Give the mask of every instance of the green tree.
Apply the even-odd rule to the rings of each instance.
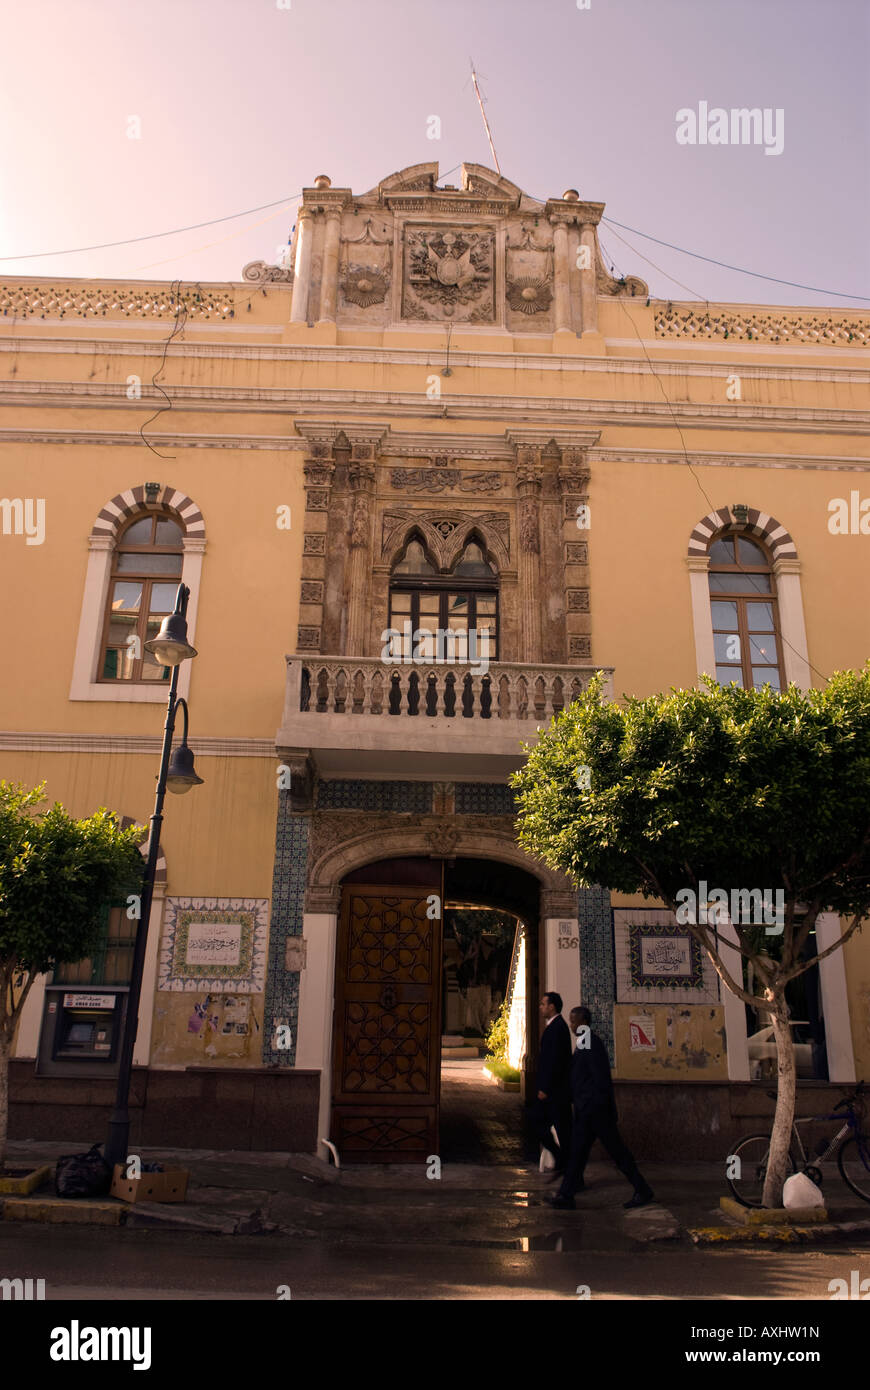
[[[870,911],[870,662],[861,672],[836,672],[823,689],[746,690],[705,679],[706,690],[677,690],[619,704],[604,697],[600,674],[586,693],[552,722],[512,780],[519,806],[519,839],[527,850],[580,883],[658,898],[673,910],[704,949],[727,988],[745,1002],[769,1014],[777,1047],[778,1093],[763,1205],[779,1205],[786,1171],[795,1100],[795,1056],[785,992],[789,982],[844,945]],[[707,922],[698,895],[702,883],[727,892],[756,889],[782,892],[780,921],[762,925],[734,912],[731,927],[720,907]],[[825,910],[849,919],[836,942],[817,954],[805,954],[816,919]],[[755,994],[722,963],[721,943],[733,943],[754,968]]]
[[[137,847],[144,832],[140,825],[121,830],[115,817],[103,808],[84,821],[71,818],[59,803],[41,812],[44,784],[34,790],[0,780],[0,1173],[5,1165],[8,1124],[8,1085],[9,1063],[16,1027],[34,979],[55,966],[87,958],[97,947],[102,932],[101,910],[106,903],[140,892],[144,863]]]

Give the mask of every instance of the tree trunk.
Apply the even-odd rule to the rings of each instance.
[[[796,1079],[795,1051],[789,1021],[789,1009],[782,994],[771,997],[771,992],[766,990],[766,996],[770,1001],[770,1011],[777,1051],[778,1075],[777,1100],[762,1201],[762,1207],[778,1207],[782,1205],[782,1187],[788,1172],[788,1158],[791,1142],[795,1107]]]
[[[0,1174],[3,1173],[6,1161],[7,1137],[8,1133],[9,1067],[11,1048],[5,1039],[0,1038]]]

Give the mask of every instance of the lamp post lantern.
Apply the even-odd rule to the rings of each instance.
[[[192,752],[187,745],[188,711],[186,700],[177,696],[178,676],[181,662],[198,654],[188,642],[186,615],[190,591],[183,583],[178,588],[174,613],[164,619],[157,636],[145,643],[145,649],[155,655],[159,663],[172,668],[161,760],[150,830],[131,974],[120,1056],[115,1106],[110,1119],[104,1156],[110,1165],[125,1163],[128,1155],[130,1121],[128,1103],[149,921],[158,859],[163,806],[166,789],[181,794],[204,781],[194,772]],[[178,705],[183,707],[182,743],[169,760]]]

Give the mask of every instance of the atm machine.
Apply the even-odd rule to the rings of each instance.
[[[96,1061],[113,1062],[116,1058],[120,1037],[123,1012],[119,995],[107,992],[87,993],[65,992],[57,1001],[57,1020],[52,1051],[52,1060]]]

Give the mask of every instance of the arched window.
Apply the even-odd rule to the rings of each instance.
[[[408,541],[402,556],[393,569],[390,585],[389,627],[402,633],[405,622],[410,623],[412,632],[422,628],[428,631],[478,632],[478,651],[482,650],[480,633],[488,633],[487,655],[490,660],[498,659],[498,578],[496,569],[479,540],[469,539],[449,572],[439,572],[426,550],[422,537],[415,533]]]
[[[151,512],[132,520],[121,533],[114,553],[104,625],[99,680],[109,682],[166,682],[170,676],[170,668],[159,665],[145,647],[145,642],[155,636],[164,617],[173,612],[178,585],[181,581],[183,557],[183,532],[178,522],[164,512]]]
[[[712,542],[709,548],[709,586],[717,680],[722,684],[735,683],[745,688],[759,688],[768,683],[776,691],[782,691],[785,681],[776,590],[771,564],[767,552],[760,544],[736,530],[727,530]]]

